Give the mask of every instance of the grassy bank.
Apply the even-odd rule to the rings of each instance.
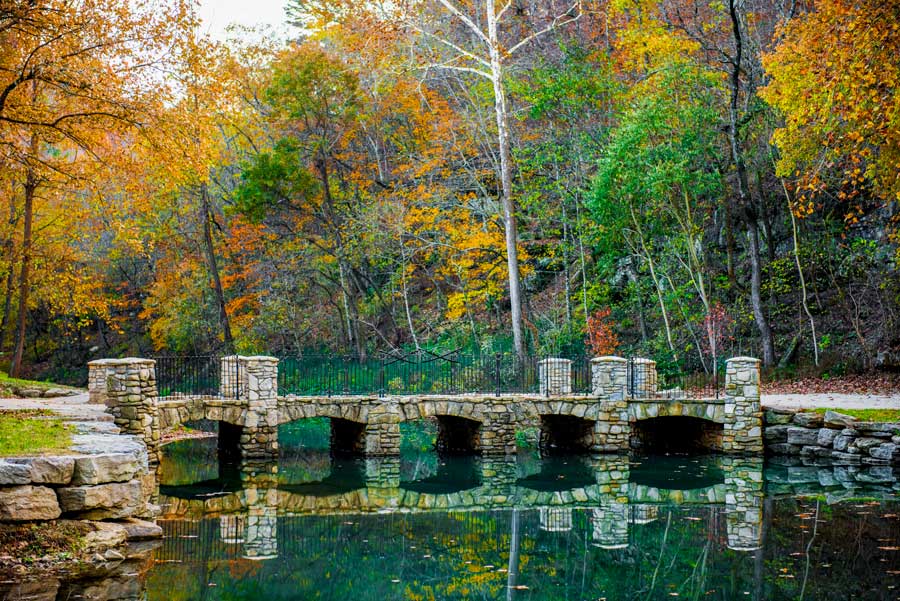
[[[828,410],[857,418],[861,421],[870,422],[900,422],[900,409],[843,409],[821,408],[815,408],[816,413],[825,414]]]
[[[72,426],[65,424],[62,420],[52,417],[52,412],[45,410],[19,410],[17,411],[0,411],[0,456],[10,456],[42,453],[66,449],[71,444]]]

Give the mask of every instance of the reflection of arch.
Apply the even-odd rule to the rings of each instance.
[[[722,450],[724,427],[722,423],[698,417],[676,415],[674,416],[659,416],[636,421],[632,424],[631,439],[631,447],[660,452],[688,452]]]

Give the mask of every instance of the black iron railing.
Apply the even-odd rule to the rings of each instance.
[[[223,358],[217,355],[194,355],[190,356],[155,356],[157,386],[160,397],[166,397],[180,395],[197,395],[222,396],[233,398],[240,398],[242,380],[239,362],[227,356],[223,364]]]

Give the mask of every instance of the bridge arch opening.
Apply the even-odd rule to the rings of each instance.
[[[366,446],[365,436],[366,432],[366,424],[341,418],[330,418],[330,446],[332,455],[337,456],[360,456],[365,454]]]
[[[540,415],[540,426],[539,447],[542,453],[546,454],[563,453],[583,453],[590,452],[594,442],[594,421],[568,415]]]
[[[444,415],[435,416],[437,423],[437,434],[435,447],[439,453],[454,455],[476,454],[481,452],[481,436],[482,426],[481,422],[463,417]]]
[[[724,425],[701,418],[685,416],[666,416],[640,420],[632,424],[630,446],[641,451],[655,453],[695,454],[721,451]]]

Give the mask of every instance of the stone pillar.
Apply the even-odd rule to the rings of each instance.
[[[538,370],[540,390],[540,394],[546,396],[568,395],[572,394],[572,375],[571,360],[560,358],[548,358],[538,362]]]
[[[122,359],[102,359],[89,362],[89,377],[91,381],[91,402],[104,402],[110,412],[114,417],[115,424],[125,433],[135,435],[141,439],[147,447],[149,464],[157,465],[159,460],[158,449],[160,436],[157,392],[154,360],[138,358],[126,358]]]
[[[601,399],[614,401],[625,400],[627,381],[627,360],[621,357],[611,356],[604,356],[591,359],[592,387],[592,395]]]
[[[220,363],[220,375],[219,396],[224,399],[229,399],[246,400],[248,387],[248,374],[246,362],[247,357],[242,357],[238,355],[221,356]]]
[[[277,387],[277,371],[278,359],[264,356],[252,356],[250,357],[241,357],[240,361],[246,369],[246,394],[247,402],[246,417],[240,441],[243,458],[273,460],[277,458],[278,448],[277,438],[278,430]]]
[[[400,409],[397,401],[387,400],[385,402],[372,408],[368,414],[368,418],[365,428],[365,446],[364,451],[367,456],[395,456],[400,454]]]
[[[485,455],[508,455],[516,453],[516,440],[515,436],[516,424],[514,415],[505,404],[491,406],[489,410],[484,412],[484,419],[481,429],[481,452]]]
[[[723,436],[723,452],[730,453],[763,454],[762,415],[760,400],[760,360],[749,357],[730,358],[726,363],[725,390],[725,416]]]
[[[763,458],[725,458],[722,466],[725,473],[725,497],[727,540],[728,548],[738,551],[753,551],[762,547],[763,514]]]
[[[592,510],[590,519],[592,527],[592,545],[608,550],[621,549],[629,547],[629,504],[625,502],[612,502]]]
[[[628,452],[631,429],[626,396],[627,384],[627,360],[620,357],[608,356],[591,359],[592,383],[592,392],[598,401],[598,413],[594,427],[592,451],[599,452]]]
[[[631,397],[637,399],[647,399],[656,397],[658,389],[658,377],[657,373],[656,362],[650,359],[644,358],[635,358],[628,363],[627,374],[627,382],[630,389]]]

